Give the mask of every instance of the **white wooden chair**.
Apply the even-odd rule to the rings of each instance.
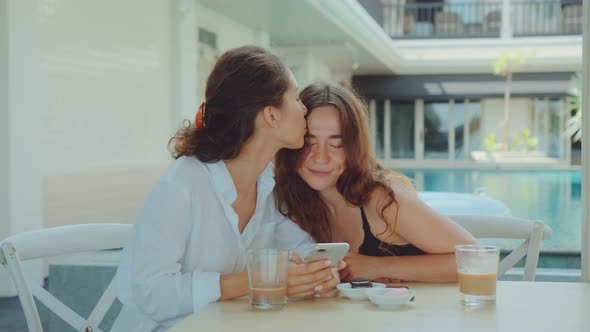
[[[49,309],[78,331],[85,332],[102,332],[98,327],[110,307],[116,298],[115,283],[111,282],[94,308],[88,318],[83,318],[36,283],[29,283],[20,263],[27,260],[101,250],[122,248],[133,225],[121,224],[84,224],[42,229],[13,235],[0,243],[0,261],[7,269],[17,291],[25,316],[29,332],[43,332],[39,314],[33,296],[35,297]]]
[[[535,279],[541,244],[541,241],[550,237],[552,233],[552,229],[541,221],[535,221],[509,216],[485,215],[448,215],[448,217],[462,226],[472,234],[475,238],[493,238],[516,239],[524,239],[522,243],[500,262],[499,266],[498,277],[500,277],[522,259],[526,255],[524,270],[523,281],[534,281]]]

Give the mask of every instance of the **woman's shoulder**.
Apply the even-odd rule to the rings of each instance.
[[[210,178],[210,172],[206,164],[194,157],[187,156],[183,156],[174,160],[167,169],[162,177],[161,181],[169,182],[178,185],[187,189],[194,187],[193,184],[198,183],[202,183],[203,180]]]
[[[417,198],[417,193],[412,183],[408,178],[400,176],[392,176],[385,181],[382,186],[377,187],[370,195],[369,204],[378,207],[385,203],[386,204],[390,201],[392,191],[393,193],[393,197],[399,205],[400,200],[414,199]]]

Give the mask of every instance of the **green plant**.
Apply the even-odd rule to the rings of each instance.
[[[575,114],[567,121],[566,133],[570,136],[575,143],[581,139],[582,131],[582,79],[580,73],[575,73],[570,81],[569,97],[567,97],[568,108],[569,112],[573,112]]]
[[[494,133],[489,133],[484,139],[482,144],[485,151],[490,152],[492,152],[497,151],[502,149],[503,145],[502,143],[496,141],[496,138]]]
[[[502,52],[500,58],[494,63],[494,74],[506,77],[504,93],[504,105],[503,136],[503,140],[502,142],[504,151],[508,151],[510,126],[510,87],[511,85],[513,72],[517,70],[525,64],[529,56],[523,52]]]
[[[537,137],[531,136],[530,129],[525,129],[520,135],[514,134],[512,143],[512,147],[513,151],[529,152],[536,149],[538,145],[539,141]]]
[[[534,150],[537,148],[539,141],[537,137],[531,135],[530,129],[525,129],[522,133],[518,134],[514,134],[512,140],[511,145],[506,145],[502,142],[497,141],[494,133],[489,134],[483,139],[482,145],[485,151],[490,152],[505,150],[505,147],[509,147],[511,151],[525,152],[526,153]]]

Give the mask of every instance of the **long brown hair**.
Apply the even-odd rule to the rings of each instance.
[[[185,125],[169,140],[169,146],[175,159],[183,156],[195,156],[203,162],[212,162],[236,158],[243,145],[254,133],[254,125],[257,114],[266,106],[281,106],[284,93],[289,89],[289,78],[288,69],[278,57],[266,49],[256,46],[244,46],[226,51],[217,61],[207,81],[206,88],[203,121],[204,127],[197,129],[191,121],[185,121]]]
[[[383,214],[385,209],[393,204],[397,204],[394,192],[391,187],[391,180],[401,176],[385,168],[378,162],[370,145],[368,120],[366,104],[352,91],[330,82],[316,82],[305,88],[300,95],[302,102],[308,109],[307,117],[318,107],[331,105],[339,111],[341,127],[342,143],[346,157],[346,168],[339,178],[336,185],[338,191],[346,201],[355,206],[363,206],[367,204],[372,194],[376,189],[381,188],[387,193],[386,198],[378,204],[380,218],[385,222]],[[329,221],[329,209],[316,190],[312,188],[299,176],[297,172],[307,152],[305,146],[301,149],[295,150],[281,149],[277,155],[275,162],[275,176],[276,184],[274,192],[276,203],[281,213],[294,221],[318,242],[332,242]],[[389,224],[385,231],[389,230]]]

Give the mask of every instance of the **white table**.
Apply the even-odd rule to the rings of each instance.
[[[483,308],[465,308],[457,302],[458,289],[456,284],[410,284],[417,292],[415,300],[411,305],[395,309],[381,309],[367,301],[355,302],[344,298],[291,301],[284,310],[273,312],[259,312],[250,310],[246,298],[211,304],[204,310],[187,318],[174,327],[170,332],[209,331],[270,331],[274,332],[339,331],[366,331],[370,332],[389,331],[461,331],[540,332],[544,331],[561,332],[590,332],[590,284],[578,283],[558,283],[498,281],[497,304]]]

